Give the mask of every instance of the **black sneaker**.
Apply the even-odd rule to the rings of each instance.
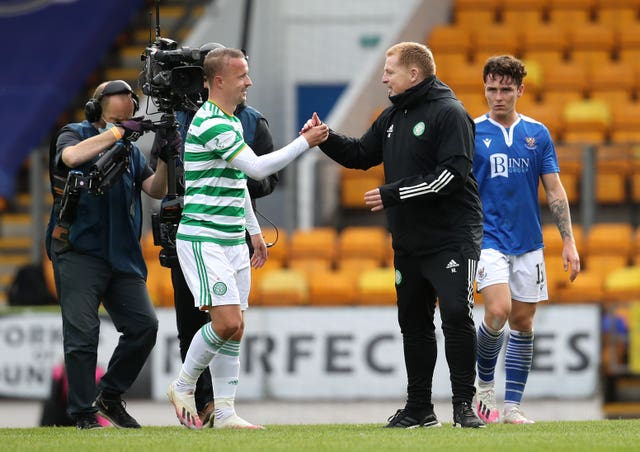
[[[95,400],[95,405],[98,409],[100,414],[118,428],[141,428],[140,424],[131,416],[125,411],[126,404],[119,396],[115,396],[115,398],[110,399],[104,398],[102,391]]]
[[[460,402],[453,405],[453,427],[466,428],[482,428],[486,427],[485,423],[479,418],[478,418],[473,410],[470,402]]]
[[[432,405],[431,408],[422,412],[409,411],[405,409],[400,409],[392,416],[388,418],[388,423],[384,428],[405,428],[410,429],[420,427],[430,428],[431,427],[441,427],[441,424],[433,411]]]
[[[94,413],[87,414],[79,415],[76,418],[76,425],[77,429],[95,429],[102,428],[102,425],[99,424]]]

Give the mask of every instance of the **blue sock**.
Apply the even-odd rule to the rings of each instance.
[[[511,331],[507,342],[505,362],[506,372],[506,382],[505,403],[519,405],[521,401],[532,363],[534,332],[525,332]]]
[[[494,381],[494,377],[495,369],[498,357],[504,341],[504,328],[497,332],[490,329],[483,321],[478,330],[477,353],[477,360],[478,378],[480,383],[490,383]]]

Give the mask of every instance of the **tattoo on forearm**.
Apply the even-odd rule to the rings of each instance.
[[[550,203],[549,207],[553,218],[557,226],[563,240],[566,238],[572,238],[573,234],[571,224],[570,209],[567,201],[562,199],[557,199]]]

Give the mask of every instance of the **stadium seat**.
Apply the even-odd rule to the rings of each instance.
[[[549,0],[547,12],[548,19],[550,23],[561,25],[565,27],[576,27],[583,26],[589,23],[591,19],[591,2],[583,0]]]
[[[308,283],[306,275],[302,272],[296,270],[286,269],[278,269],[270,271],[264,275],[258,283],[258,289],[261,306],[275,306],[306,305],[308,302]]]
[[[547,127],[554,141],[558,142],[563,133],[563,121],[561,109],[555,104],[551,102],[530,103],[521,107],[521,100],[519,100],[517,106],[517,111],[522,114],[541,122]],[[525,98],[529,95],[526,90],[527,80],[525,77],[525,93],[521,99]],[[542,89],[544,89],[544,81],[543,85]]]
[[[562,110],[564,104],[569,102],[583,99],[587,91],[588,83],[586,70],[583,65],[575,62],[559,62],[561,63],[550,65],[543,65],[543,85],[541,89],[543,93],[542,97],[545,102],[552,102]]]
[[[475,118],[487,112],[488,112],[488,107],[484,93],[484,90],[480,92],[467,92],[459,93],[457,96],[462,103],[465,109],[472,118]]]
[[[147,276],[147,287],[153,305],[157,307],[174,307],[173,292],[173,288],[170,269],[162,266],[157,258],[146,261],[148,275]]]
[[[596,149],[596,169],[595,180],[596,184],[595,189],[596,202],[602,204],[623,204],[627,199],[627,182],[629,178],[631,166],[630,151],[629,147],[624,144],[617,144],[615,145],[599,145]]]
[[[340,261],[348,259],[359,258],[366,258],[376,260],[378,264],[382,264],[386,251],[385,245],[386,245],[387,232],[385,228],[380,226],[350,226],[344,228],[340,233],[338,239],[338,258]]]
[[[381,261],[376,258],[354,257],[343,257],[338,260],[338,270],[350,275],[353,280],[357,281],[361,274],[365,271],[378,268],[381,266]]]
[[[542,226],[544,249],[545,256],[561,256],[562,251],[564,244],[561,236],[555,223],[544,223]],[[581,255],[584,245],[584,235],[582,226],[580,224],[574,223],[572,227],[577,250]]]
[[[563,142],[568,143],[597,144],[603,143],[607,139],[611,120],[611,109],[608,103],[600,100],[582,100],[570,102],[566,105],[563,112],[564,126]]]
[[[302,272],[308,275],[319,272],[325,272],[330,271],[333,265],[332,261],[325,258],[308,256],[310,257],[292,257],[288,262],[288,268]]]
[[[341,206],[345,208],[366,209],[364,201],[364,193],[383,184],[384,184],[384,171],[382,165],[378,165],[365,171],[340,167],[340,186]]]
[[[359,303],[363,305],[383,305],[396,304],[397,298],[395,288],[395,270],[391,267],[370,270],[363,272],[357,282],[358,298]]]
[[[579,199],[580,188],[579,184],[582,172],[583,163],[583,150],[582,146],[574,144],[570,145],[562,144],[557,144],[556,150],[560,171],[559,175],[567,196],[568,200],[570,204],[575,204]],[[548,202],[541,182],[539,188],[539,203],[546,205]]]
[[[503,1],[501,6],[498,11],[499,15],[499,21],[507,25],[519,27],[534,28],[541,26],[543,22],[546,7],[548,0],[519,0],[515,2],[511,1]]]
[[[638,13],[639,5],[637,0],[594,0],[595,17],[597,22],[606,25],[623,28],[637,23],[638,19]]]
[[[307,259],[311,258],[318,259],[323,259],[333,263],[336,255],[337,237],[337,231],[331,227],[319,227],[306,230],[294,230],[291,234],[289,244],[289,260],[298,259]]]
[[[475,1],[473,6],[471,3],[458,5],[457,2],[454,6],[453,17],[453,22],[455,25],[468,30],[474,30],[482,28],[488,29],[496,24],[497,14],[496,0],[488,0],[483,7],[480,1]]]
[[[357,294],[356,289],[356,282],[349,272],[335,271],[315,272],[309,276],[309,304],[312,306],[326,306],[353,305],[356,301]]]
[[[561,26],[545,23],[538,26],[531,26],[523,25],[521,40],[521,54],[524,59],[538,61],[544,70],[548,67],[561,63],[565,60],[568,42],[567,33]]]
[[[251,268],[251,287],[249,297],[249,305],[254,306],[262,304],[260,289],[260,283],[263,277],[273,270],[278,270],[282,268],[283,262],[279,260],[274,260],[269,258],[263,267],[256,269]]]
[[[484,61],[480,62],[475,62],[459,68],[456,71],[448,72],[443,80],[446,84],[452,88],[458,98],[463,99],[466,94],[478,95],[484,93],[484,85],[482,77],[484,64]]]
[[[604,282],[604,294],[606,301],[612,302],[619,301],[635,301],[640,299],[640,266],[636,265],[616,269],[607,275]]]
[[[634,102],[628,102],[624,103],[616,103],[614,108],[612,108],[612,113],[610,129],[610,140],[614,143],[625,143],[640,142],[640,103]]]
[[[640,204],[640,149],[637,145],[632,148],[631,155],[632,160],[631,161],[631,199],[636,206]],[[636,247],[640,255],[640,240],[636,240]]]
[[[474,45],[474,50],[472,56],[472,60],[478,64],[484,64],[489,57],[497,55],[509,54],[515,56],[519,55],[519,46],[520,40],[517,32],[517,28],[513,28],[511,25],[497,24],[491,27],[491,32],[489,33],[485,30],[476,30],[473,35]]]
[[[564,271],[563,263],[561,254],[553,254],[547,253],[545,248],[545,265],[547,285],[549,297],[551,299],[555,299],[557,289],[565,286],[570,283],[569,278],[570,273]]]
[[[614,254],[624,256],[628,259],[630,255],[633,243],[633,230],[631,224],[626,222],[613,222],[609,223],[595,223],[589,230],[585,238],[586,251],[589,258],[596,255],[603,255]]]
[[[607,25],[595,23],[587,23],[569,29],[568,39],[569,59],[584,64],[588,71],[600,70],[610,63],[614,54],[616,47],[616,41],[614,30]]]
[[[572,283],[568,282],[566,285],[562,285],[557,288],[555,295],[550,295],[550,299],[559,303],[574,303],[578,304],[595,303],[601,303],[604,293],[604,276],[596,272],[582,271]]]
[[[288,258],[288,233],[284,228],[262,227],[262,234],[264,239],[267,244],[274,243],[268,249],[269,256],[267,261],[277,261],[283,264],[287,262]]]
[[[433,50],[436,67],[436,71],[438,78],[442,79],[446,78],[447,72],[454,71],[460,66],[468,64],[473,50],[473,41],[471,33],[469,29],[455,25],[447,24],[438,24],[432,28],[425,43]]]
[[[632,65],[620,61],[616,62],[609,62],[589,71],[588,76],[589,83],[588,94],[590,98],[605,101],[612,105],[616,105],[629,102],[634,98],[636,87],[636,76],[635,71]]]

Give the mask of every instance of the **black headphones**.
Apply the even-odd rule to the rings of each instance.
[[[128,83],[122,80],[115,80],[107,83],[106,85],[99,95],[95,98],[90,99],[85,105],[84,110],[87,121],[93,123],[99,121],[102,115],[102,110],[101,101],[105,96],[109,96],[117,94],[130,93],[132,98],[134,109],[134,115],[139,107],[139,99]]]

